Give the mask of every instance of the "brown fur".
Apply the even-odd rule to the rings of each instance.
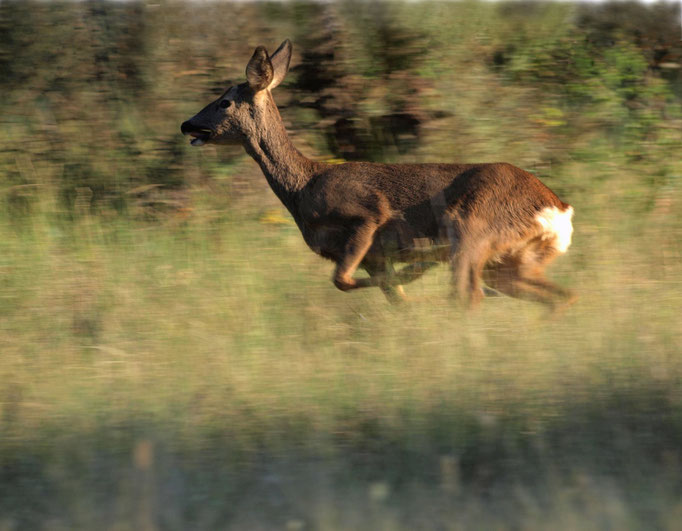
[[[544,268],[558,253],[550,240],[544,239],[535,217],[545,207],[556,207],[563,211],[569,207],[532,174],[506,163],[464,164],[386,164],[359,162],[331,165],[308,160],[291,144],[270,91],[285,77],[291,54],[291,44],[286,40],[270,59],[263,47],[258,47],[247,67],[247,83],[232,88],[182,125],[182,132],[214,144],[240,142],[260,166],[271,187],[294,218],[307,244],[317,253],[336,262],[333,283],[343,291],[370,286],[379,286],[390,300],[396,300],[403,293],[399,285],[417,279],[436,262],[449,261],[452,267],[454,287],[462,300],[474,305],[483,295],[481,280],[484,270],[487,285],[508,295],[537,301],[553,306],[570,298],[570,293],[546,280],[543,275]],[[359,266],[369,272],[370,278],[356,279],[352,276]],[[395,262],[409,263],[397,272],[392,268]]]

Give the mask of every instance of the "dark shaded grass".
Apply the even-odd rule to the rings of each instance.
[[[403,415],[398,426],[387,427],[380,416],[337,418],[329,432],[306,431],[306,419],[293,413],[281,420],[254,427],[247,437],[220,423],[191,436],[178,432],[177,422],[141,418],[114,423],[101,418],[90,431],[65,430],[65,425],[47,423],[29,436],[14,440],[6,426],[0,471],[0,512],[9,528],[38,528],[51,521],[55,528],[136,527],[143,521],[151,528],[227,528],[251,517],[267,528],[278,528],[294,517],[315,527],[315,503],[346,504],[359,492],[364,493],[355,509],[361,514],[373,507],[410,516],[423,509],[413,495],[416,489],[436,507],[432,528],[456,521],[463,509],[475,502],[489,509],[491,521],[506,528],[523,528],[533,519],[550,522],[562,508],[555,504],[568,493],[575,498],[569,503],[577,518],[591,518],[589,503],[608,504],[612,495],[626,508],[628,528],[665,528],[682,490],[682,470],[679,451],[682,446],[682,414],[668,391],[640,382],[628,388],[606,387],[572,403],[562,404],[560,414],[538,425],[532,418],[515,416],[513,408],[493,420],[446,402],[416,416]],[[302,500],[317,483],[322,489],[308,507]],[[613,524],[606,514],[604,524]],[[400,528],[410,528],[403,519]]]

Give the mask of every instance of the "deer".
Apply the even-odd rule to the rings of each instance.
[[[557,256],[565,253],[571,244],[573,207],[562,201],[533,174],[507,163],[408,163],[394,164],[354,161],[339,164],[312,160],[303,155],[291,142],[272,94],[288,73],[293,47],[287,38],[271,56],[263,45],[256,48],[246,67],[246,82],[231,87],[180,126],[182,134],[191,136],[191,146],[241,144],[260,167],[270,187],[294,219],[307,245],[317,254],[334,262],[333,284],[341,291],[377,286],[392,304],[406,299],[402,286],[417,279],[438,263],[450,263],[454,295],[467,307],[476,307],[485,295],[504,295],[543,304],[552,311],[567,305],[575,298],[572,292],[545,279],[544,268]],[[364,269],[369,277],[353,277],[359,268]]]

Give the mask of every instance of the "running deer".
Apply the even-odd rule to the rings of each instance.
[[[298,151],[290,140],[271,93],[282,81],[288,71],[292,50],[291,42],[286,39],[270,57],[263,46],[257,47],[246,67],[246,82],[232,87],[180,126],[182,133],[191,135],[191,145],[240,143],[259,165],[272,189],[291,214],[309,247],[318,254],[336,263],[333,281],[337,288],[344,291],[373,286],[379,287],[391,302],[398,302],[403,296],[402,284],[413,281],[439,262],[450,262],[455,291],[466,305],[476,305],[484,295],[483,280],[487,286],[510,296],[543,303],[554,309],[572,300],[572,293],[544,279],[544,268],[559,254],[565,253],[571,242],[573,208],[562,201],[532,174],[506,163],[452,164],[386,164],[367,162],[331,164],[310,160]],[[369,278],[353,278],[358,267],[369,273]],[[402,269],[395,271],[393,263],[403,263]]]

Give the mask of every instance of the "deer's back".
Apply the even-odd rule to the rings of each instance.
[[[564,203],[534,175],[507,163],[463,164],[385,164],[362,162],[351,162],[326,168],[310,181],[307,193],[319,214],[333,212],[352,215],[353,208],[364,209],[389,208],[391,212],[419,222],[431,217],[437,218],[445,212],[455,212],[459,216],[467,216],[485,212],[488,217],[490,213],[515,212],[515,216],[522,212],[532,214],[546,207],[557,207],[563,210],[568,206]]]

